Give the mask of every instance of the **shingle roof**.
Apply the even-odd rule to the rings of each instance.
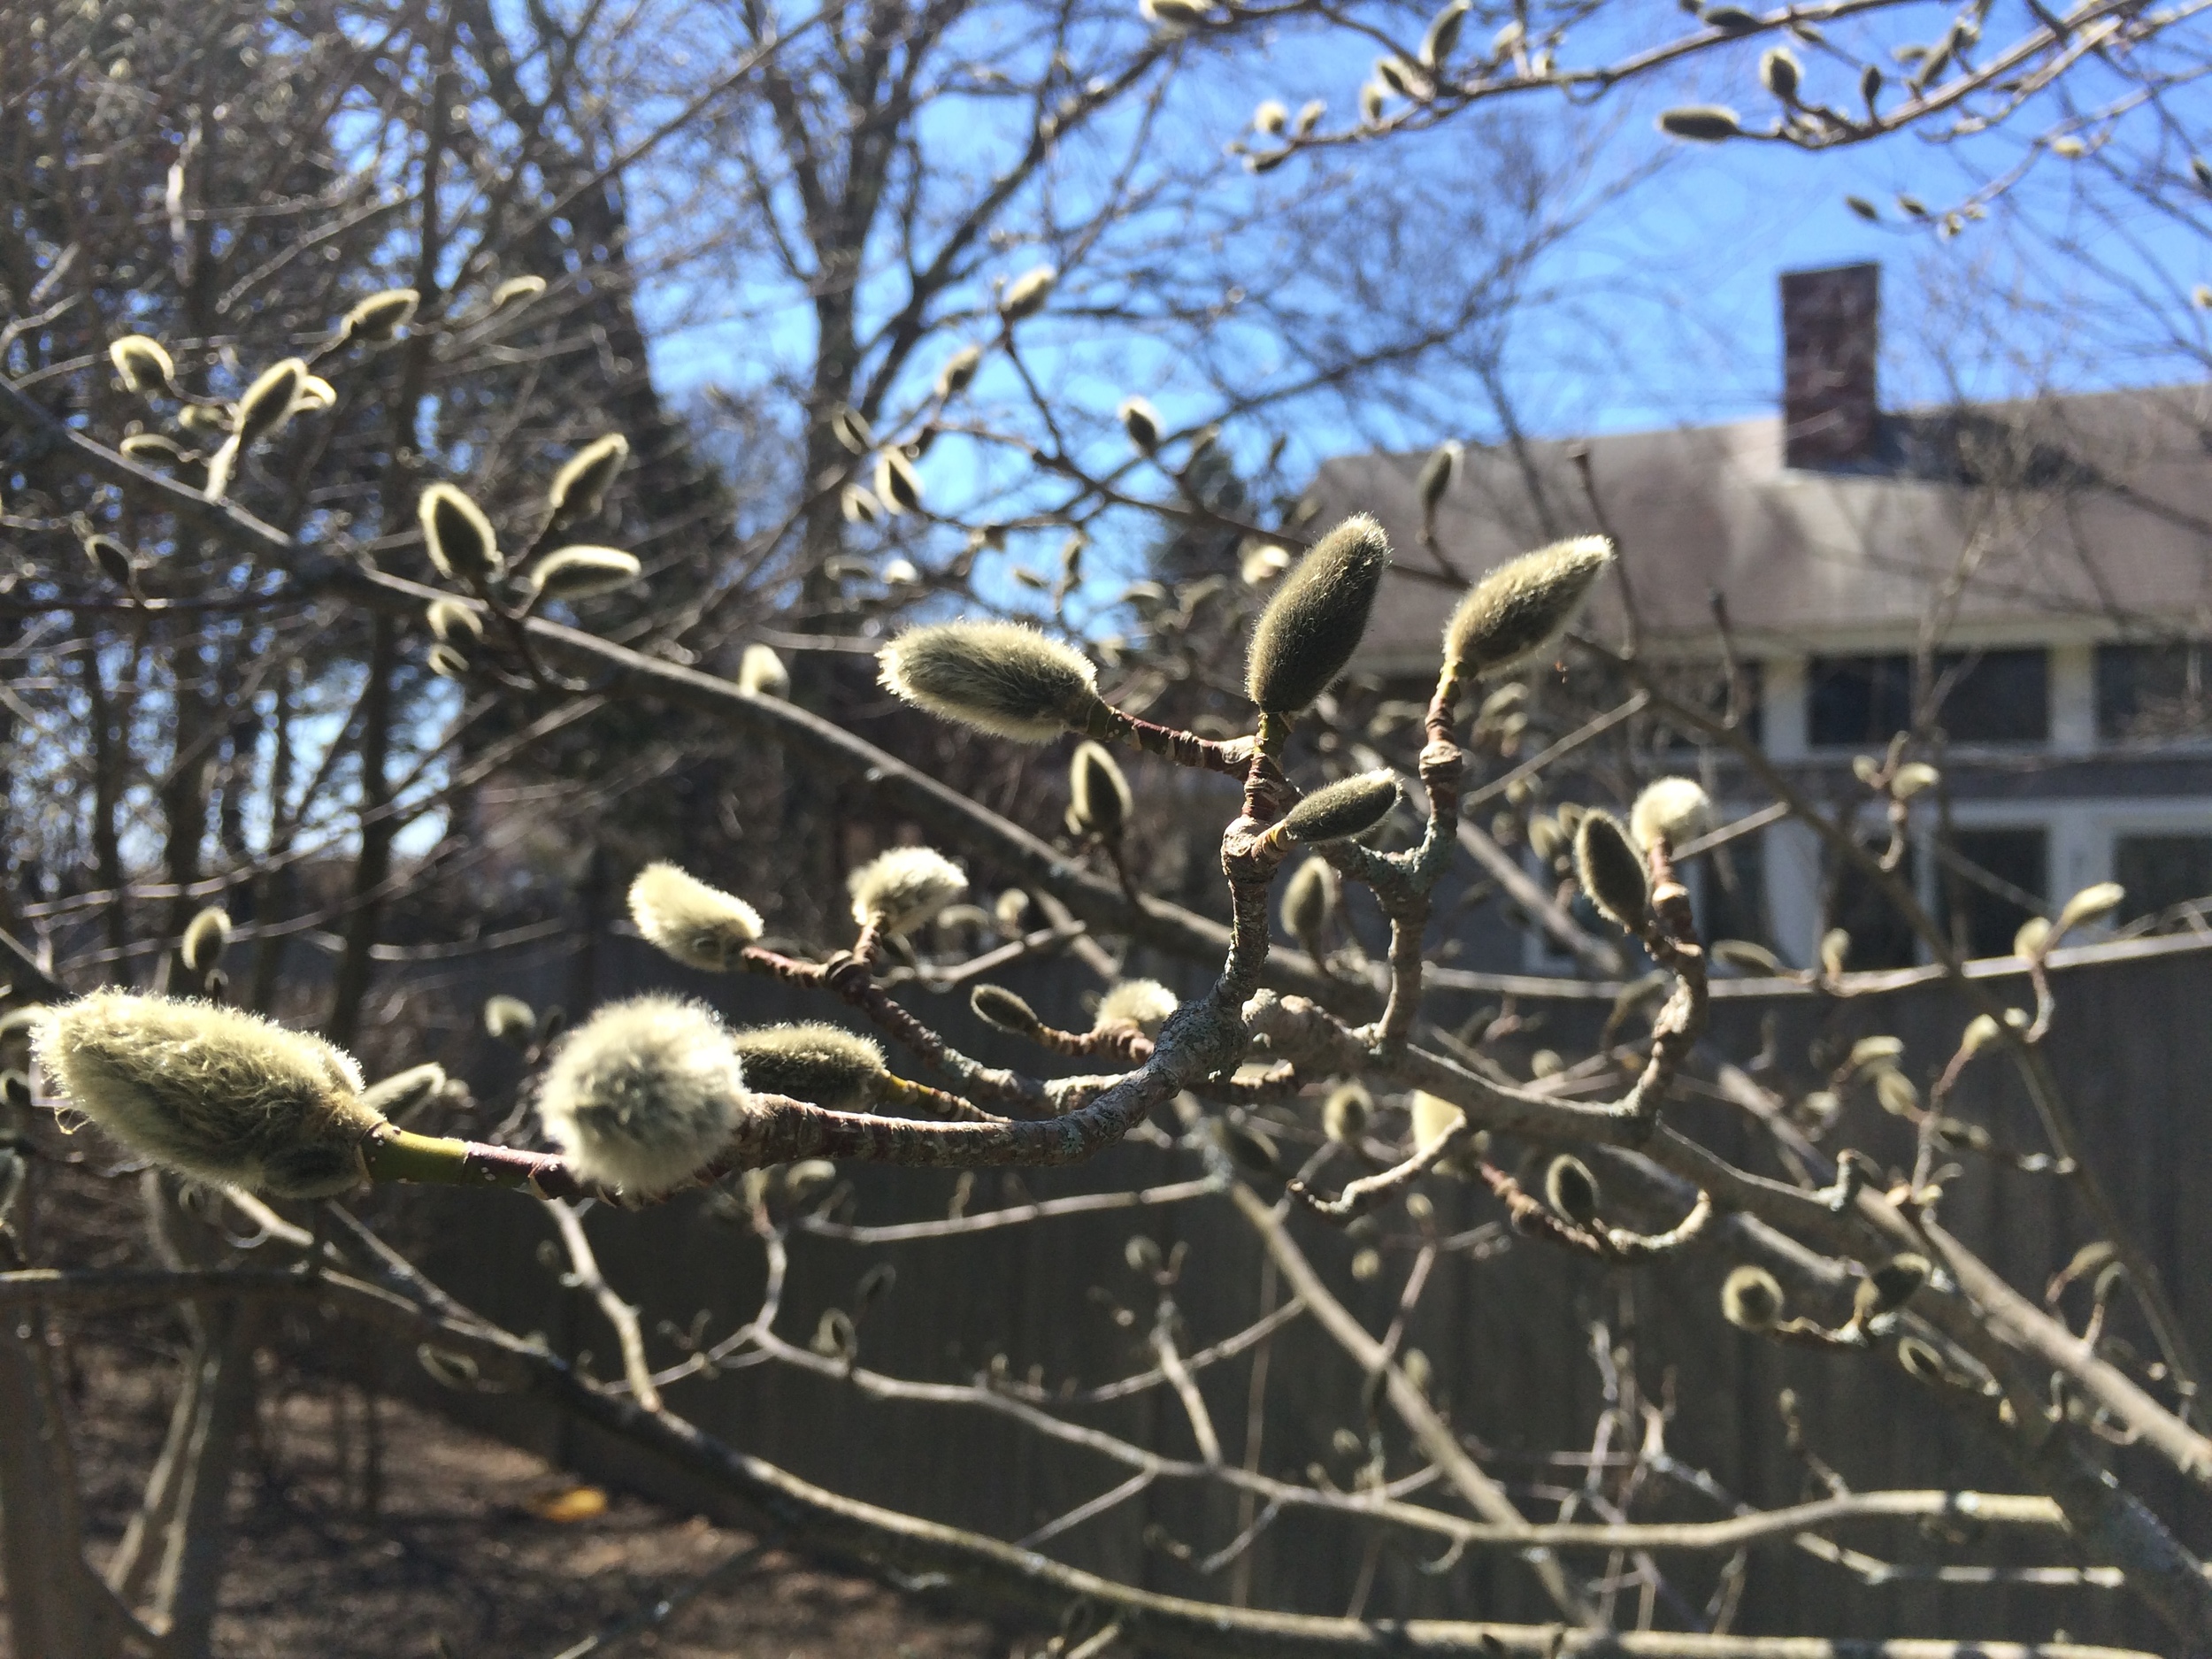
[[[1712,635],[1709,594],[1721,591],[1747,652],[1824,642],[1843,649],[1907,644],[1951,582],[1959,581],[1952,639],[1965,643],[2212,634],[2212,384],[2077,396],[1884,417],[1882,462],[1859,470],[1804,471],[1782,467],[1778,418],[1586,440],[1593,484],[1621,550],[1647,641],[1683,648]],[[1549,441],[1470,452],[1439,514],[1439,540],[1453,565],[1470,577],[1543,541],[1600,528],[1574,458],[1586,442]],[[1432,565],[1418,543],[1417,455],[1364,454],[1325,462],[1308,494],[1318,529],[1355,511],[1372,511],[1389,532],[1400,567]],[[1385,671],[1432,664],[1451,592],[1399,571],[1385,584],[1360,662]],[[1602,632],[1620,627],[1619,589],[1607,583],[1588,619]]]

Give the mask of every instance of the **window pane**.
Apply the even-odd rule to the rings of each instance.
[[[2101,645],[2096,657],[2097,721],[2099,735],[2109,741],[2202,734],[2208,715],[2204,693],[2203,647],[2192,644]]]
[[[1808,664],[1809,739],[1814,746],[1860,747],[1885,745],[1894,733],[1910,727],[1911,665],[1908,656],[1813,657]]]
[[[2158,834],[2116,837],[2114,857],[2115,878],[2125,889],[2126,895],[2120,918],[2124,922],[2154,915],[2181,902],[2212,895],[2212,834]]]
[[[1943,654],[1936,660],[1939,688],[1945,688],[1937,720],[1954,742],[2040,742],[2047,740],[2049,719],[2048,653],[2038,649]]]
[[[1841,927],[1851,936],[1844,966],[1852,972],[1912,966],[1917,959],[1918,941],[1911,927],[1879,888],[1853,864],[1839,862],[1831,865],[1827,927]],[[1896,873],[1909,889],[1915,882],[1913,849],[1909,847]],[[1869,843],[1878,853],[1886,844],[1886,837]]]
[[[1754,832],[1722,846],[1697,859],[1703,871],[1701,895],[1701,932],[1707,943],[1722,939],[1734,939],[1765,944],[1770,940],[1766,908],[1763,852],[1764,832]]]
[[[2041,828],[1957,830],[1951,839],[1956,857],[1942,859],[1939,871],[1942,916],[1955,947],[1975,957],[2009,955],[2016,933],[2047,896],[2047,833]]]

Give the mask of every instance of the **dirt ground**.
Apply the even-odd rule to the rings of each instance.
[[[753,1544],[748,1534],[632,1496],[583,1486],[538,1459],[400,1402],[369,1404],[359,1390],[291,1377],[272,1386],[233,1489],[234,1538],[214,1647],[222,1659],[554,1659],[603,1629],[634,1618]],[[595,1651],[701,1659],[998,1659],[1034,1647],[995,1638],[984,1626],[940,1617],[878,1585],[772,1550],[724,1576],[661,1624]],[[96,1561],[119,1538],[160,1444],[173,1367],[155,1353],[79,1349],[77,1443]]]

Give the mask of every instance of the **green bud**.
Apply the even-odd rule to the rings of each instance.
[[[1391,553],[1380,525],[1363,513],[1347,519],[1307,554],[1279,586],[1256,627],[1248,655],[1247,695],[1258,708],[1271,714],[1293,714],[1312,704],[1340,674],[1358,647]]]
[[[1601,536],[1583,536],[1553,544],[1500,565],[1479,580],[1458,605],[1446,628],[1444,657],[1460,678],[1493,677],[1536,662],[1548,655],[1572,623],[1598,578],[1613,558],[1612,544]]]
[[[441,574],[449,580],[489,580],[498,575],[504,564],[489,519],[468,495],[450,484],[439,481],[425,488],[419,499],[418,514],[429,558]]]
[[[1671,137],[1712,143],[1737,136],[1741,134],[1740,119],[1732,110],[1719,105],[1694,105],[1671,109],[1662,113],[1657,121],[1658,129]]]
[[[1282,828],[1288,840],[1310,845],[1347,839],[1367,833],[1379,825],[1398,803],[1399,787],[1394,774],[1386,770],[1356,775],[1316,790],[1293,807],[1282,821]]]
[[[1079,652],[1024,625],[1002,622],[957,622],[912,628],[879,652],[880,681],[892,693],[934,714],[1017,741],[1040,742],[1086,724],[1100,702],[1095,688],[1095,669]]]
[[[1778,1323],[1786,1306],[1782,1288],[1773,1274],[1763,1267],[1746,1263],[1732,1270],[1723,1284],[1721,1299],[1724,1314],[1729,1323],[1743,1330],[1760,1333],[1772,1329]]]
[[[1018,1034],[1028,1035],[1041,1028],[1042,1021],[1027,1002],[1013,992],[995,985],[979,985],[971,992],[971,1008],[978,1017],[995,1027]]]
[[[526,586],[539,600],[572,601],[618,590],[637,581],[642,571],[637,557],[617,549],[591,546],[570,546],[548,554],[533,567],[526,579]]]
[[[864,1110],[876,1101],[881,1081],[889,1076],[881,1048],[872,1041],[831,1024],[816,1022],[778,1025],[733,1033],[732,1041],[741,1063],[749,1091],[791,1096],[835,1110]]]
[[[1578,881],[1598,911],[1624,930],[1632,933],[1640,932],[1649,904],[1648,879],[1644,862],[1618,821],[1609,813],[1591,811],[1581,819],[1575,838],[1575,863]]]
[[[1071,763],[1071,802],[1068,820],[1071,832],[1111,840],[1120,836],[1133,811],[1133,796],[1128,784],[1114,757],[1100,744],[1087,741],[1078,746]]]
[[[1333,914],[1337,901],[1337,876],[1332,866],[1317,854],[1302,861],[1286,885],[1280,911],[1282,923],[1292,936],[1302,941],[1317,939]]]

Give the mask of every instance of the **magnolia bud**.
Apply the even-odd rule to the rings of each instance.
[[[380,343],[393,339],[397,330],[411,322],[418,308],[419,296],[415,288],[403,288],[386,290],[363,299],[346,313],[340,328],[341,342]]]
[[[551,552],[532,568],[525,584],[535,598],[544,601],[572,601],[618,590],[638,580],[642,565],[634,554],[606,547],[572,546]]]
[[[1134,1025],[1148,1037],[1156,1037],[1179,1003],[1172,991],[1156,979],[1137,979],[1118,981],[1102,995],[1094,1018],[1094,1030],[1102,1030],[1117,1025]]]
[[[157,341],[141,334],[116,339],[109,347],[110,359],[127,390],[146,396],[157,390],[174,390],[175,368],[170,354]]]
[[[1247,695],[1263,711],[1293,714],[1312,704],[1340,675],[1357,648],[1390,557],[1387,541],[1379,523],[1363,514],[1348,518],[1310,550],[1277,588],[1256,626],[1248,655]]]
[[[1159,417],[1148,402],[1141,396],[1130,396],[1118,406],[1118,416],[1132,442],[1140,450],[1149,455],[1158,445],[1163,433]]]
[[[789,672],[776,652],[765,644],[755,643],[747,646],[741,657],[738,679],[740,689],[750,695],[783,698],[788,697],[791,684]]]
[[[887,449],[879,455],[874,473],[875,494],[883,504],[895,513],[919,510],[923,501],[923,488],[918,473],[903,454],[895,449]]]
[[[1732,110],[1718,105],[1695,105],[1671,109],[1663,112],[1656,122],[1660,131],[1672,137],[1711,143],[1741,134],[1740,119]]]
[[[874,1041],[833,1025],[813,1021],[738,1031],[732,1038],[749,1093],[792,1096],[833,1110],[864,1110],[876,1102],[881,1082],[889,1076],[881,1048]]]
[[[472,643],[481,640],[483,622],[473,608],[457,600],[442,597],[432,601],[426,606],[426,621],[439,641],[450,643],[458,639]]]
[[[426,488],[419,499],[418,514],[430,559],[441,574],[450,580],[489,580],[499,573],[504,564],[489,519],[469,496],[451,484],[440,482]]]
[[[1110,840],[1119,837],[1133,810],[1133,795],[1123,772],[1111,754],[1096,742],[1086,741],[1077,748],[1071,764],[1071,801],[1068,814],[1071,831]]]
[[[627,897],[631,914],[641,934],[657,948],[680,964],[707,972],[726,972],[739,965],[744,950],[757,941],[763,929],[760,915],[751,905],[690,875],[674,864],[661,862],[648,865],[634,880]]]
[[[1033,316],[1044,308],[1057,280],[1058,273],[1054,266],[1044,265],[1033,268],[1009,284],[1001,296],[998,308],[1002,319],[1010,324]]]
[[[1042,1027],[1042,1021],[1027,1002],[1013,992],[995,985],[979,985],[971,992],[971,1008],[977,1016],[994,1026],[1021,1035],[1030,1035]]]
[[[1547,657],[1569,628],[1596,580],[1613,557],[1612,543],[1601,536],[1585,536],[1555,543],[1500,565],[1479,580],[1456,608],[1445,631],[1444,651],[1447,663],[1462,678],[1479,678],[1507,672]]]
[[[1018,741],[1044,741],[1069,728],[1080,728],[1101,703],[1095,690],[1095,668],[1079,652],[1024,625],[1001,622],[957,622],[912,628],[879,654],[880,683],[902,698],[939,716]]]
[[[211,906],[198,912],[185,928],[179,953],[187,970],[204,975],[219,966],[234,930],[231,919],[222,909]]]
[[[561,527],[601,513],[606,495],[626,463],[630,448],[625,435],[610,432],[579,449],[557,472],[547,494],[552,525]]]
[[[966,877],[957,865],[927,847],[904,847],[888,850],[852,873],[848,881],[856,922],[895,936],[909,933],[933,919],[940,910],[966,892]]]
[[[1302,941],[1317,939],[1333,913],[1337,901],[1337,878],[1333,868],[1317,855],[1307,857],[1298,867],[1286,885],[1280,912],[1283,924],[1294,937]]]
[[[1394,774],[1386,770],[1356,775],[1316,790],[1293,807],[1281,822],[1284,833],[1290,840],[1312,845],[1362,835],[1379,825],[1398,803],[1399,787]]]
[[[1635,844],[1647,854],[1663,841],[1671,849],[1679,847],[1712,828],[1712,804],[1703,787],[1689,778],[1673,777],[1656,780],[1640,793],[1632,809],[1629,829]]]
[[[1609,813],[1591,811],[1581,819],[1575,838],[1575,862],[1578,881],[1596,909],[1617,926],[1632,933],[1640,931],[1649,905],[1648,879],[1643,861],[1618,821]]]
[[[949,400],[965,391],[979,372],[982,358],[981,348],[970,344],[958,351],[941,368],[936,382],[936,394],[941,400]]]
[[[603,1007],[557,1047],[539,1090],[538,1109],[546,1131],[580,1179],[639,1194],[657,1194],[685,1183],[722,1155],[748,1105],[741,1065],[730,1037],[710,1010],[678,999],[650,995]]]
[[[1545,1180],[1546,1199],[1554,1211],[1586,1231],[1596,1226],[1601,1200],[1595,1176],[1582,1161],[1568,1154],[1554,1158],[1548,1169]]]
[[[1721,1299],[1724,1315],[1731,1324],[1747,1332],[1761,1333],[1772,1329],[1779,1321],[1786,1306],[1781,1286],[1772,1273],[1763,1267],[1746,1263],[1732,1270],[1723,1284]]]
[[[1356,1146],[1363,1137],[1372,1111],[1372,1099],[1364,1087],[1354,1079],[1340,1085],[1328,1095],[1323,1109],[1323,1125],[1330,1139],[1341,1144]]]

